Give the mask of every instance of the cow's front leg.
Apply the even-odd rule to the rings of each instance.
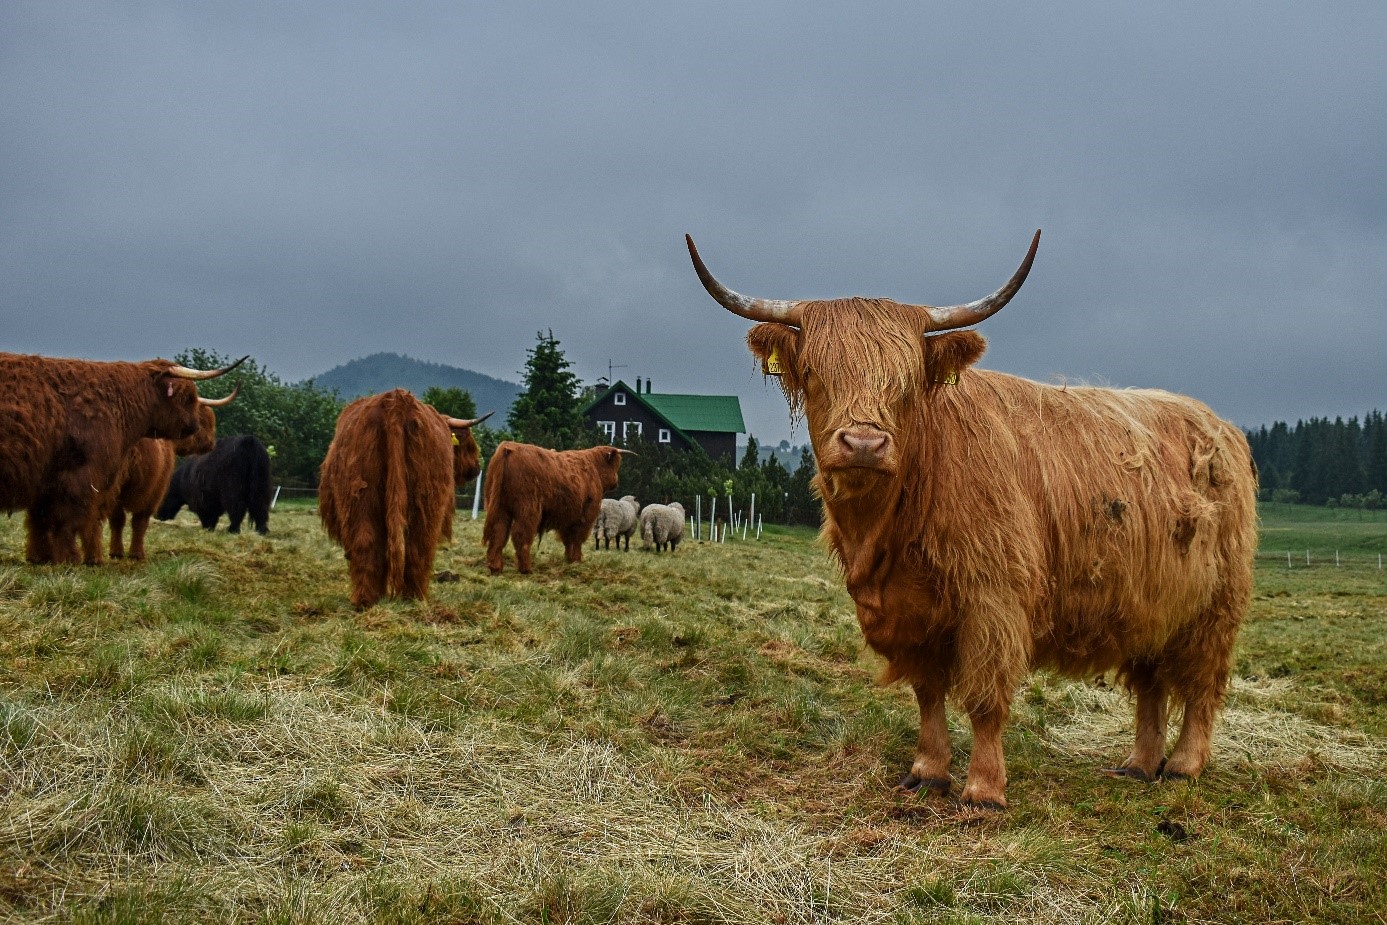
[[[1004,809],[1006,805],[1005,791],[1007,780],[1002,743],[1002,731],[1009,714],[1009,702],[969,710],[974,739],[970,765],[964,790],[961,796],[963,802],[994,809]]]
[[[918,702],[920,717],[919,737],[914,759],[909,774],[900,782],[900,787],[913,791],[922,789],[945,796],[951,788],[951,747],[945,712],[945,684],[931,681],[914,684],[913,688]]]

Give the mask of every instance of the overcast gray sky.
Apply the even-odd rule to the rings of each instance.
[[[1168,388],[1196,396],[1241,425],[1387,409],[1387,51],[1387,2],[1357,2],[753,3],[93,3],[7,0],[0,7],[0,350],[138,360],[198,345],[255,359],[291,382],[383,349],[516,381],[537,331],[552,329],[581,378],[653,376],[657,391],[736,393],[758,439],[799,441],[776,386],[763,382],[742,342],[748,324],[716,306],[699,287],[681,237],[691,232],[714,273],[739,292],[776,299],[876,295],[934,304],[967,301],[992,291],[1016,268],[1036,227],[1045,230],[1032,277],[1010,306],[980,327],[991,347],[980,365],[1033,378]]]

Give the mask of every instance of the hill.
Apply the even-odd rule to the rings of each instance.
[[[503,419],[522,388],[517,384],[496,379],[465,369],[423,361],[394,353],[383,352],[346,362],[310,380],[319,387],[335,391],[341,399],[347,400],[402,387],[420,396],[430,386],[463,388],[471,394],[481,415],[493,410]],[[499,425],[503,422],[494,419],[492,423]]]

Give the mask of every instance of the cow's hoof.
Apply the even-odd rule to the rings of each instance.
[[[1141,769],[1133,766],[1123,766],[1101,769],[1102,773],[1109,777],[1116,778],[1123,778],[1148,783],[1153,782],[1162,778],[1166,763],[1166,759],[1162,758],[1153,774],[1149,774]]]
[[[950,778],[921,778],[909,772],[897,786],[898,790],[909,792],[919,792],[922,788],[930,793],[944,796],[949,792],[952,782]]]
[[[1178,782],[1186,782],[1194,780],[1195,776],[1176,771],[1169,771],[1163,769],[1159,775],[1162,780]]]
[[[988,812],[997,813],[1005,812],[1007,808],[1006,803],[993,800],[983,799],[981,800],[961,800],[961,804],[966,807],[981,810]]]

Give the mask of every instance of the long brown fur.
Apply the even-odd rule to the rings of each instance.
[[[32,563],[78,563],[77,535],[91,517],[100,489],[112,483],[130,449],[142,437],[179,439],[197,430],[199,407],[195,383],[170,374],[170,361],[104,362],[0,353],[0,511],[26,510],[28,533],[26,557]]]
[[[149,523],[166,492],[174,469],[175,457],[208,452],[216,444],[216,421],[213,409],[203,404],[199,409],[199,428],[193,435],[177,441],[151,438],[141,438],[127,454],[112,484],[99,492],[92,516],[79,534],[84,563],[92,565],[101,564],[101,529],[104,521],[110,527],[109,554],[114,560],[126,557],[123,535],[127,512],[131,517],[131,532],[128,558],[135,561],[145,561],[144,540]]]
[[[329,536],[343,548],[348,560],[353,605],[360,609],[370,607],[387,594],[406,599],[426,598],[436,549],[442,539],[451,538],[456,486],[479,475],[480,451],[470,429],[450,430],[446,418],[404,390],[398,389],[352,402],[340,415],[332,442],[321,469],[319,516]]]
[[[802,303],[801,329],[760,323],[747,335],[750,348],[762,359],[775,349],[787,371],[781,383],[793,408],[803,409],[820,468],[816,483],[826,508],[822,535],[840,563],[866,640],[887,662],[883,680],[910,682],[921,704],[921,739],[909,780],[947,790],[950,758],[943,706],[946,694],[970,713],[976,742],[963,799],[1005,806],[1005,771],[1000,736],[1014,691],[1029,670],[1045,666],[1078,678],[1114,669],[1138,695],[1137,746],[1117,773],[1150,780],[1159,774],[1196,777],[1208,758],[1211,723],[1223,699],[1235,637],[1249,601],[1256,539],[1256,472],[1243,433],[1194,400],[1162,391],[1056,387],[971,367],[986,347],[983,338],[970,330],[927,337],[923,314],[881,299]],[[890,434],[879,468],[853,466],[843,430]],[[1183,730],[1169,759],[1164,752],[1168,704],[1184,704]]]
[[[616,488],[621,459],[620,451],[607,445],[582,450],[556,451],[536,446],[508,441],[501,443],[488,464],[484,487],[486,514],[484,530],[488,567],[493,575],[503,571],[503,551],[508,539],[513,543],[519,572],[527,575],[532,569],[531,546],[537,536],[553,529],[564,543],[567,562],[581,562],[583,547],[597,520],[603,494]]]

